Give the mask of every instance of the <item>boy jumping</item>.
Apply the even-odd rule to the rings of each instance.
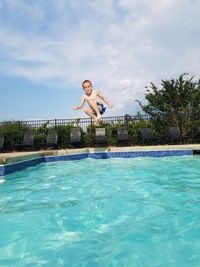
[[[98,126],[101,119],[103,113],[105,112],[106,108],[103,104],[98,101],[98,99],[100,99],[104,101],[108,106],[108,107],[112,109],[113,105],[109,102],[110,101],[98,92],[99,91],[93,90],[92,84],[90,80],[85,80],[84,82],[83,80],[82,86],[85,93],[82,98],[81,103],[73,108],[76,110],[83,108],[85,101],[88,103],[89,107],[90,108],[84,108],[84,112],[89,116],[95,120],[95,125]]]

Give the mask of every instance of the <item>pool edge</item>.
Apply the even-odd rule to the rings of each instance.
[[[23,160],[13,162],[0,165],[0,177],[32,166],[35,166],[43,162],[67,161],[68,160],[79,160],[87,158],[100,159],[115,158],[119,157],[123,158],[146,157],[154,157],[177,156],[186,156],[197,154],[199,154],[194,152],[195,151],[199,152],[199,150],[189,149],[177,149],[173,148],[169,149],[154,149],[148,150],[144,149],[138,150],[134,150],[133,147],[125,150],[124,152],[120,147],[117,151],[112,151],[108,149],[102,149],[96,150],[92,148],[86,149],[79,149],[77,152],[76,150],[64,152],[59,154],[55,152],[47,153],[46,152],[40,153],[40,156],[33,155],[31,159],[29,154],[27,158],[23,156]]]

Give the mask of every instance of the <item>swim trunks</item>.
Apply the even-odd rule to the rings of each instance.
[[[102,103],[98,102],[97,101],[97,105],[99,109],[101,115],[105,113],[106,109],[106,108]]]

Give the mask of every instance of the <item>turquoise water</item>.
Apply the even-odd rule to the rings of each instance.
[[[34,266],[105,267],[128,267],[132,266],[143,267],[200,266],[200,156],[185,156],[181,157],[116,159],[97,160],[88,158],[83,160],[62,162],[44,163],[4,177],[5,182],[0,185],[0,266]]]

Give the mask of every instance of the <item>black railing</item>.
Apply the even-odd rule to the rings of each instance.
[[[180,143],[200,143],[200,126],[199,118],[193,117],[188,126],[188,121],[173,122],[165,120],[156,120],[148,115],[142,115],[138,113],[137,115],[130,115],[107,117],[102,118],[100,126],[106,128],[106,136],[109,145],[115,145],[118,141],[118,129],[122,126],[126,126],[128,132],[130,144],[141,144],[148,143],[163,144],[168,144],[175,143],[176,140],[172,142],[172,138],[170,138],[169,127],[171,126],[180,128]],[[71,128],[76,127],[82,127],[82,139],[81,146],[89,146],[94,143],[95,127],[87,127],[93,125],[94,121],[89,118],[76,118],[74,119],[54,119],[48,120],[10,121],[6,121],[0,122],[0,136],[4,142],[5,149],[9,149],[15,147],[16,144],[22,144],[25,132],[29,129],[34,129],[34,143],[36,147],[40,147],[47,142],[48,128],[56,128],[58,135],[58,147],[68,147],[70,144],[70,136]],[[151,128],[152,134],[154,138],[144,141],[141,132],[141,128]]]
[[[13,123],[19,123],[19,125],[27,126],[28,128],[32,128],[37,129],[44,126],[50,128],[63,125],[69,125],[82,127],[83,131],[86,131],[88,126],[94,123],[93,119],[87,118],[76,118],[74,119],[59,119],[43,120],[39,120],[19,121],[6,121],[0,122],[0,126],[8,127]],[[142,119],[143,120],[148,121],[150,117],[147,115],[140,115],[139,117],[135,115],[125,115],[123,116],[104,117],[103,116],[101,121],[104,123],[109,123],[114,124],[118,123],[125,124],[129,121],[133,121],[137,122],[137,121]]]

